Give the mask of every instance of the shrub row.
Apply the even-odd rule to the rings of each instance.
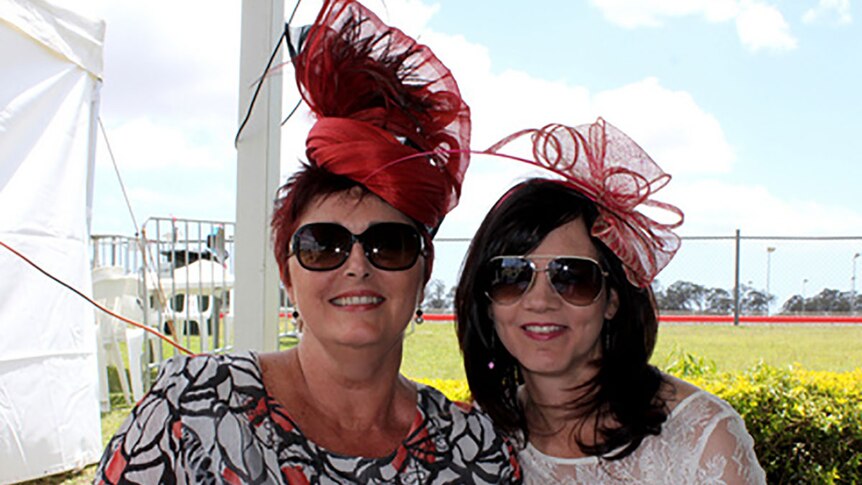
[[[852,372],[841,373],[805,370],[797,367],[781,369],[761,364],[746,372],[736,373],[715,372],[715,364],[690,355],[683,355],[664,370],[689,381],[725,399],[740,413],[755,441],[756,452],[770,484],[796,483],[817,484],[848,483],[862,483],[862,368]],[[471,396],[465,380],[418,379],[419,381],[436,387],[452,400],[469,401]]]

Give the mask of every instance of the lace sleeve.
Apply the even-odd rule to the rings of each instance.
[[[752,485],[766,484],[765,474],[758,462],[754,450],[754,441],[747,431],[743,420],[730,406],[724,403],[729,408],[727,413],[718,420],[706,440],[700,460],[698,471],[697,483],[739,484]]]

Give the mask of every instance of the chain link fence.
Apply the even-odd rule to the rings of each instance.
[[[857,294],[857,268],[862,273],[862,237],[774,237],[737,235],[710,237],[683,237],[683,243],[675,258],[659,276],[654,286],[663,321],[728,322],[835,322],[862,323],[862,295]],[[100,235],[92,236],[91,253],[94,276],[106,269],[126,275],[135,275],[133,316],[138,316],[143,324],[166,334],[178,343],[197,352],[224,352],[232,349],[234,328],[231,298],[234,287],[234,224],[230,222],[151,217],[146,222],[139,237]],[[427,288],[424,306],[427,318],[451,319],[452,299],[463,259],[471,241],[467,238],[439,238],[435,240],[436,251],[434,272]],[[142,347],[141,370],[147,388],[163,360],[177,352],[146,332]],[[292,309],[283,292],[280,301],[279,339],[297,337],[290,315]]]
[[[739,233],[729,236],[683,237],[681,247],[674,259],[658,277],[653,286],[662,315],[704,315],[731,316],[735,322],[741,317],[788,316],[808,317],[813,322],[819,317],[862,316],[862,297],[857,290],[857,270],[862,273],[862,236],[834,237],[802,237],[748,236]],[[469,238],[440,238],[435,240],[436,258],[432,283],[426,291],[426,307],[432,310],[451,311],[452,288],[456,283],[462,261],[470,242]]]

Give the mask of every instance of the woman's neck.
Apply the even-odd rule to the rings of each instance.
[[[345,427],[357,427],[370,426],[382,416],[389,415],[400,393],[405,391],[406,380],[399,377],[402,350],[400,345],[387,349],[329,348],[310,338],[302,340],[295,350],[286,354],[286,369],[292,377],[294,389],[303,391],[300,396],[322,413],[337,418]]]
[[[351,456],[378,457],[385,456],[394,451],[406,436],[415,417],[417,394],[412,384],[398,374],[401,351],[400,346],[389,355],[364,355],[360,352],[340,352],[335,355],[325,352],[310,339],[304,339],[297,347],[287,351],[261,355],[261,365],[266,390],[286,411],[306,436],[318,445],[333,452]]]
[[[530,442],[541,451],[552,456],[565,457],[575,457],[585,456],[572,437],[577,436],[586,443],[592,443],[595,426],[595,414],[591,413],[581,417],[577,405],[590,397],[594,390],[590,385],[586,385],[595,375],[597,371],[593,369],[584,369],[579,372],[553,376],[533,374],[528,371],[523,371],[525,383],[520,398],[526,416],[530,434]]]

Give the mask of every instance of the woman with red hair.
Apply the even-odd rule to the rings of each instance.
[[[399,374],[405,330],[420,302],[433,265],[433,235],[446,213],[456,205],[469,159],[470,114],[448,69],[425,47],[396,29],[385,26],[375,15],[353,0],[327,0],[314,24],[298,33],[299,45],[290,45],[299,90],[317,119],[307,138],[307,162],[280,190],[272,223],[272,239],[282,281],[303,323],[303,336],[295,348],[281,352],[176,358],[166,362],[156,383],[108,445],[98,471],[98,483],[388,483],[411,484],[452,483],[521,483],[513,450],[494,430],[489,419],[474,409],[451,402],[435,389],[414,383]]]

